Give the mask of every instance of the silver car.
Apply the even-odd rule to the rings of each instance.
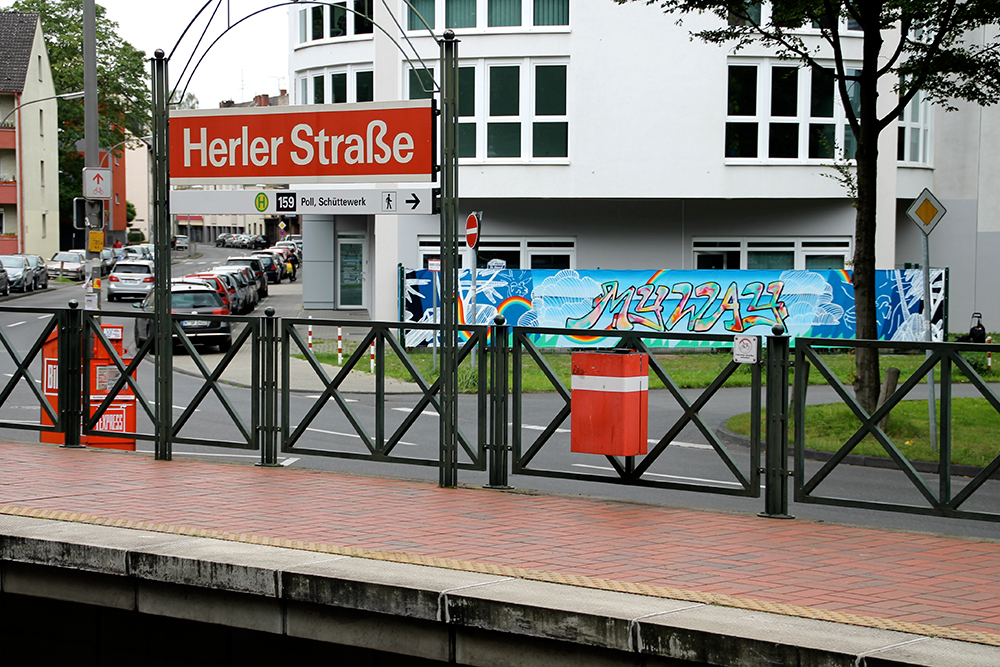
[[[78,280],[83,280],[89,275],[88,270],[86,256],[73,251],[62,251],[54,254],[47,264],[48,272],[50,276],[61,277],[68,277]]]
[[[147,260],[120,260],[115,266],[107,281],[109,301],[116,301],[126,297],[145,298],[153,289],[155,284],[153,263]]]
[[[19,292],[26,292],[33,291],[35,283],[34,276],[34,268],[26,257],[15,255],[1,255],[0,262],[8,275],[10,288]]]

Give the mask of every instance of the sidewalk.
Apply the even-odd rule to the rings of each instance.
[[[95,450],[69,450],[47,445],[5,444],[0,450],[0,513],[257,543],[631,593],[1000,646],[1000,542],[886,531],[798,520],[782,521],[745,514],[707,511],[552,494],[494,491],[477,488],[441,489],[431,483],[304,470],[182,460],[156,461],[146,455]]]

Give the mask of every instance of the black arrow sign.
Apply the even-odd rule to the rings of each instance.
[[[405,203],[412,204],[411,210],[415,210],[420,202],[420,201],[416,193],[411,193],[412,199],[405,200]]]

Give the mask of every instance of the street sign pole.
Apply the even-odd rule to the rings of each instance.
[[[172,329],[170,284],[169,165],[168,62],[163,51],[158,49],[152,62],[153,142],[153,235],[155,252],[154,265],[154,307],[156,328],[153,338],[155,348],[155,408],[156,422],[154,446],[155,460],[170,460],[172,456],[170,435],[172,430]]]
[[[928,342],[932,341],[932,321],[933,311],[931,303],[929,249],[929,235],[946,213],[946,209],[926,187],[908,209],[907,214],[921,230],[922,234],[924,293],[924,340]],[[938,452],[936,408],[936,393],[934,384],[934,372],[932,367],[928,374],[928,401],[929,437],[932,452]],[[929,348],[926,354],[928,359],[931,355]]]
[[[441,43],[441,107],[442,147],[440,240],[442,267],[441,322],[442,342],[440,371],[441,393],[439,486],[451,489],[457,485],[458,453],[457,421],[458,337],[458,247],[457,238],[458,180],[457,157],[457,97],[458,74],[457,59],[458,43],[451,29],[445,31]]]

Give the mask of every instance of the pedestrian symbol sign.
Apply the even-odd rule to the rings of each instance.
[[[383,191],[381,194],[381,208],[382,212],[393,213],[397,211],[397,206],[396,191]]]

